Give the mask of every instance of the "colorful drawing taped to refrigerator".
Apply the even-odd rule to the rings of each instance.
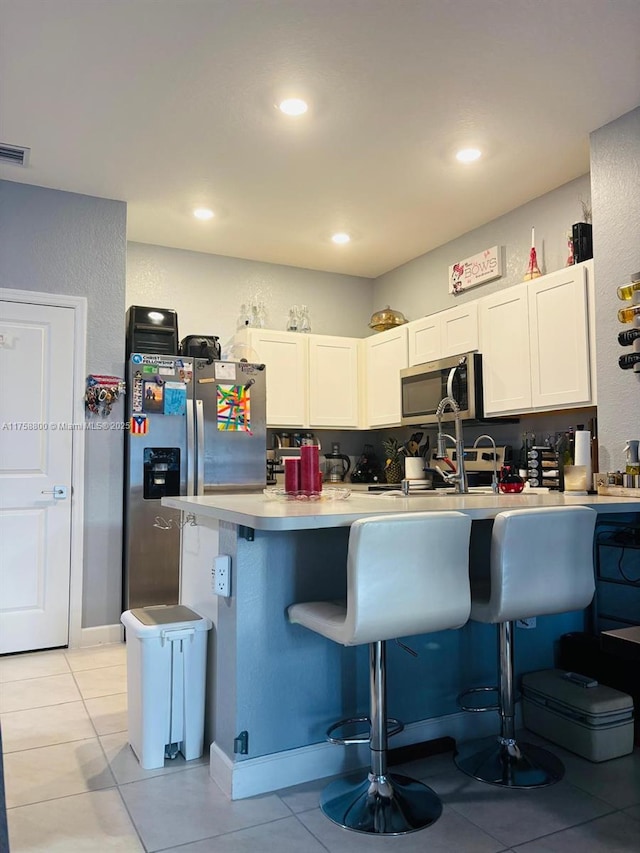
[[[248,386],[233,384],[219,384],[217,388],[217,427],[219,431],[242,431],[251,434],[250,403],[250,394]]]
[[[173,382],[167,381],[164,386],[164,415],[186,415],[187,396],[186,387],[185,382]]]

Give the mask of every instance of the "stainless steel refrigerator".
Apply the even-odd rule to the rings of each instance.
[[[180,495],[203,495],[216,491],[258,491],[266,485],[266,386],[264,365],[159,355],[133,353],[128,362],[127,406],[128,424],[125,447],[124,556],[123,609],[160,604],[172,604],[178,602],[180,549],[180,513],[160,505],[161,497]]]

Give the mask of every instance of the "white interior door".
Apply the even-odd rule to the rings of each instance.
[[[71,550],[71,476],[72,470],[74,309],[0,300],[0,542],[0,654],[66,645],[68,641]]]

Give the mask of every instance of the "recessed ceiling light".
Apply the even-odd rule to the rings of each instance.
[[[349,234],[344,232],[339,232],[332,235],[331,240],[336,244],[346,244],[350,242],[351,238]]]
[[[308,105],[304,100],[297,98],[289,98],[281,101],[278,105],[279,110],[289,116],[298,116],[304,114],[308,109]]]
[[[456,159],[460,162],[465,163],[469,163],[475,161],[481,157],[481,150],[474,148],[469,148],[460,150],[456,154]]]
[[[214,213],[211,209],[205,208],[198,208],[193,211],[195,217],[201,220],[209,220],[214,217]]]

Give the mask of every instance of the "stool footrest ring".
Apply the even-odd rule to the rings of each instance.
[[[457,703],[462,710],[470,712],[476,712],[495,711],[499,710],[499,704],[497,703],[490,705],[480,706],[476,706],[465,704],[464,699],[469,696],[485,692],[489,692],[498,693],[498,687],[477,687],[468,689],[459,694],[457,698]]]
[[[467,696],[484,692],[493,692],[497,694],[499,687],[477,687],[468,689],[459,694],[457,698],[457,703],[460,708],[465,711],[472,712],[499,711],[500,707],[499,703],[483,706],[476,706],[465,704],[464,700]],[[520,694],[514,695],[514,703],[520,701]]]
[[[329,743],[340,745],[349,745],[370,742],[370,718],[366,716],[354,717],[341,720],[330,726],[326,733],[326,738]],[[341,737],[334,736],[334,732],[347,725],[355,725],[359,723],[367,723],[369,730],[368,734],[354,734],[353,736]],[[399,733],[404,730],[404,724],[400,721],[394,718],[387,718],[387,738]]]

